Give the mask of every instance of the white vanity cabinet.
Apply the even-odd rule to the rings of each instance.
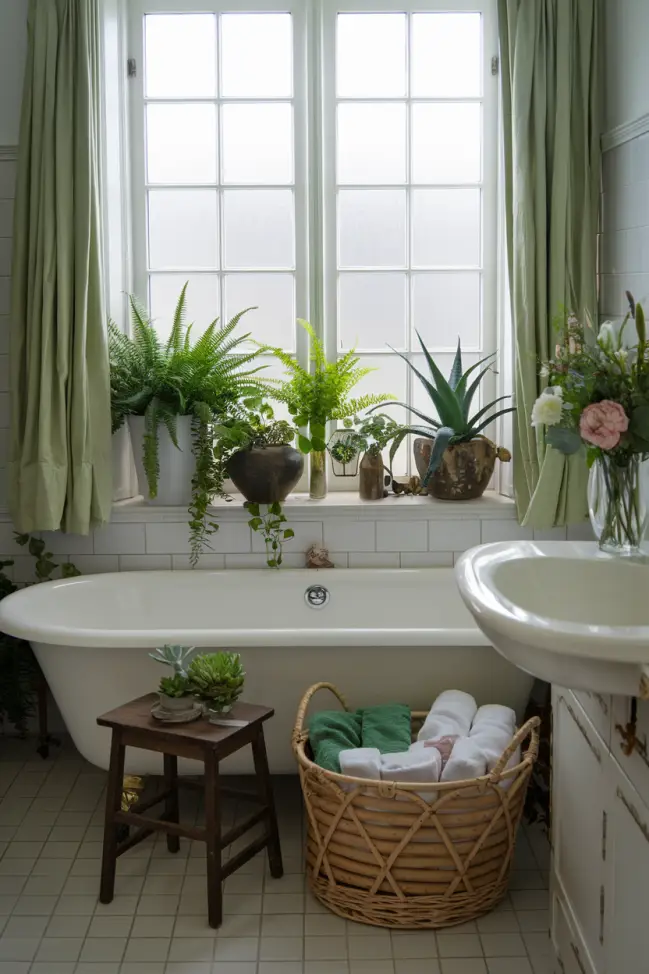
[[[649,766],[633,763],[634,781],[621,766],[620,736],[612,726],[607,741],[600,732],[605,728],[600,718],[598,730],[575,693],[556,687],[553,691],[553,864],[551,884],[551,918],[553,943],[557,954],[557,974],[649,974],[649,806],[642,798],[649,786]],[[642,777],[642,795],[636,786],[636,776]]]

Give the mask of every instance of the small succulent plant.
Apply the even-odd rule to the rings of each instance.
[[[191,694],[191,688],[187,677],[177,673],[170,677],[162,677],[159,684],[159,692],[167,697],[178,698],[184,697]]]
[[[203,654],[195,656],[188,669],[188,676],[191,690],[215,711],[228,711],[237,700],[243,689],[245,674],[241,664],[240,654],[232,652],[220,652],[211,654]]]
[[[148,654],[156,662],[171,666],[174,674],[186,678],[187,676],[187,661],[190,654],[194,651],[194,647],[187,647],[179,645],[165,645]]]

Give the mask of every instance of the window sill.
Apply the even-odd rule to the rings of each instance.
[[[347,517],[355,519],[383,520],[480,519],[515,520],[515,507],[512,499],[488,490],[479,500],[459,502],[440,501],[426,497],[398,496],[391,495],[381,501],[364,501],[354,492],[333,491],[323,500],[312,500],[307,493],[292,493],[283,506],[287,519],[297,521],[308,521],[325,517]],[[115,503],[111,519],[113,523],[152,522],[182,522],[187,520],[187,510],[181,506],[155,506],[147,504],[140,497]],[[210,510],[221,520],[235,522],[249,519],[240,494],[234,494],[231,502],[219,500]]]

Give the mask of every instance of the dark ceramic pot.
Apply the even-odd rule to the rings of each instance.
[[[481,497],[491,479],[499,452],[494,443],[485,438],[479,437],[470,441],[452,445],[446,448],[439,466],[431,478],[427,486],[429,496],[445,500],[467,500]],[[429,463],[434,441],[426,438],[416,438],[413,443],[414,455],[418,473],[423,482]]]
[[[304,467],[304,457],[300,452],[289,445],[276,446],[255,447],[237,452],[228,460],[227,473],[237,488],[249,502],[263,504],[282,502],[295,487],[301,477]]]

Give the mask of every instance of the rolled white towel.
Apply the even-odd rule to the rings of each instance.
[[[418,750],[432,748],[436,748],[441,755],[442,763],[442,768],[444,767],[451,754],[453,747],[459,736],[460,735],[449,735],[429,740],[423,740],[414,742],[410,746],[410,750]]]
[[[418,735],[418,740],[426,740],[455,735],[467,736],[474,718],[477,711],[477,706],[475,700],[471,695],[459,690],[449,690],[443,692],[436,698],[426,719]]]
[[[440,752],[435,747],[429,748],[413,748],[408,751],[381,755],[381,778],[384,780],[402,782],[431,783],[439,781],[442,763]]]
[[[506,729],[510,732],[510,736],[513,736],[516,728],[516,715],[513,709],[508,707],[496,704],[487,704],[478,708],[473,720],[470,736],[474,728],[479,727],[486,723],[495,725]]]
[[[339,758],[342,773],[352,777],[380,780],[381,776],[381,756],[378,748],[360,748],[344,749],[340,751]]]
[[[456,781],[479,777],[486,774],[487,766],[487,759],[480,746],[475,741],[468,737],[461,737],[455,743],[450,756],[441,774],[441,782]]]
[[[473,727],[468,739],[478,746],[485,758],[488,771],[492,771],[504,751],[511,742],[513,735],[507,728],[486,722]]]

